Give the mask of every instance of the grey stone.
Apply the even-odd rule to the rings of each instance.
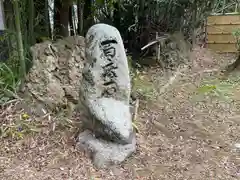
[[[87,115],[85,115],[85,126],[89,129],[93,131],[96,136],[118,143],[125,144],[131,143],[134,135],[132,125],[129,102],[131,89],[128,64],[126,54],[120,34],[116,28],[105,24],[96,24],[89,29],[86,36],[86,63],[83,70],[83,77],[80,89],[80,102],[83,106]]]
[[[42,43],[38,43],[31,47],[31,51],[33,59],[32,60],[33,65],[29,71],[25,80],[24,85],[21,90],[21,93],[24,94],[24,99],[31,99],[31,101],[35,102],[44,106],[48,111],[54,111],[67,105],[71,104],[78,105],[79,95],[79,89],[81,85],[82,73],[84,65],[85,59],[85,38],[80,36],[71,36],[58,40],[55,42],[46,41]]]
[[[86,130],[79,135],[77,139],[77,148],[86,152],[90,154],[92,158],[94,164],[96,168],[109,168],[110,166],[119,164],[122,162],[133,153],[136,151],[136,141],[135,137],[132,138],[132,142],[130,144],[124,145],[119,144],[103,140],[104,139],[96,138],[94,135],[91,131],[87,130]]]
[[[131,88],[129,71],[127,58],[121,36],[118,30],[114,27],[109,25],[103,24],[96,24],[90,28],[86,35],[86,60],[87,62],[83,72],[88,78],[88,82],[90,83],[87,87],[87,95],[93,98],[106,97],[112,97],[119,100],[123,101],[128,104],[129,102]],[[93,80],[94,84],[91,83],[91,79]],[[93,86],[88,86],[91,84]]]

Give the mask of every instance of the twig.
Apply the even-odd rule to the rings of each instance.
[[[20,99],[15,99],[8,101],[3,104],[3,106],[5,106],[9,104],[16,103],[23,100],[24,99],[18,98]]]
[[[159,42],[168,38],[168,36],[166,37],[159,37],[155,40],[149,43],[140,49],[143,50],[149,47],[150,46],[151,46],[157,43],[161,43]]]
[[[139,99],[136,99],[134,110],[133,118],[133,122],[135,122],[137,119],[138,112],[139,104]]]
[[[135,129],[138,134],[139,130],[136,124],[135,123],[136,119],[137,120],[138,109],[139,105],[139,99],[136,99],[135,105],[134,108],[133,116],[132,123],[133,128]]]
[[[156,41],[153,41],[149,43],[140,49],[143,50],[149,47],[150,46],[155,44],[159,42],[160,41],[154,40]]]

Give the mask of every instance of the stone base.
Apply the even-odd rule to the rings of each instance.
[[[96,168],[107,168],[113,165],[119,164],[122,162],[133,153],[136,151],[136,140],[134,136],[132,143],[131,144],[123,145],[110,142],[100,139],[95,138],[94,134],[91,131],[87,130],[81,133],[80,133],[77,139],[77,148],[91,154],[92,159],[94,164]]]

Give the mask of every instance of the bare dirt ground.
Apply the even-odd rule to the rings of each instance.
[[[75,149],[73,138],[74,126],[72,122],[79,122],[81,117],[62,120],[57,116],[46,116],[41,118],[25,117],[26,125],[30,131],[30,135],[25,135],[20,141],[13,138],[2,138],[0,146],[0,180],[7,180],[101,180],[133,180],[137,179],[146,180],[240,180],[240,73],[236,73],[227,77],[222,77],[220,70],[233,60],[232,56],[218,55],[201,48],[195,48],[191,55],[192,63],[180,73],[176,80],[164,92],[160,93],[162,87],[167,83],[168,79],[162,80],[162,72],[157,69],[151,69],[142,74],[138,89],[144,94],[146,98],[141,98],[137,122],[139,132],[137,136],[138,140],[138,149],[136,153],[121,165],[113,167],[109,170],[95,170],[89,158],[84,154]],[[14,102],[3,107],[0,113],[1,131],[6,133],[6,128],[14,127],[14,119],[23,119],[22,111],[15,111],[16,107]],[[18,137],[23,135],[14,133]],[[13,129],[8,134],[13,133]]]

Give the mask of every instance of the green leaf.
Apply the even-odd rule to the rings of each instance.
[[[98,5],[103,5],[104,4],[104,0],[95,0],[95,3]]]
[[[203,93],[208,93],[214,91],[212,90],[216,90],[216,86],[214,85],[205,85],[201,86],[199,89],[198,87],[198,92]]]

